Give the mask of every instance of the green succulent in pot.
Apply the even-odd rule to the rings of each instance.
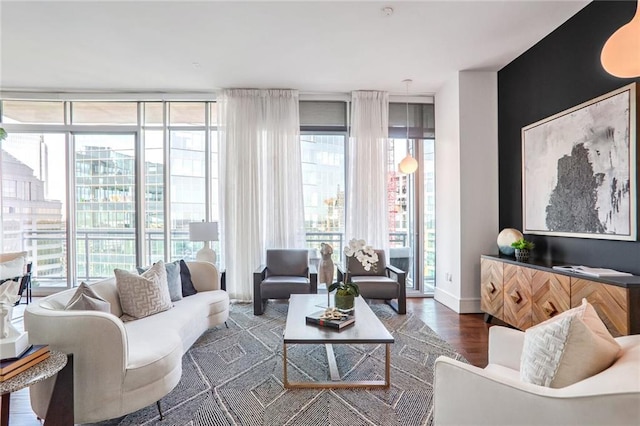
[[[515,249],[524,250],[531,250],[535,248],[535,244],[533,242],[526,240],[523,238],[520,239],[512,243],[511,246],[515,248]]]
[[[510,245],[515,248],[515,256],[517,261],[524,262],[529,262],[529,252],[536,246],[533,242],[525,240],[524,238],[521,238]]]

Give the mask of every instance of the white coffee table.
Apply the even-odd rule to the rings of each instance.
[[[388,388],[390,384],[390,345],[394,342],[394,338],[377,317],[362,297],[357,297],[355,301],[355,324],[340,330],[306,324],[305,317],[310,314],[322,309],[319,305],[326,304],[326,295],[292,294],[289,300],[289,307],[283,339],[284,388]],[[333,344],[385,344],[385,380],[378,380],[342,381],[337,366],[333,349]],[[287,372],[287,344],[325,344],[331,381],[311,382],[289,382]]]

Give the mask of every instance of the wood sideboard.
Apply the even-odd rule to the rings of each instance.
[[[587,299],[593,306],[613,336],[640,334],[640,276],[612,277],[588,277],[583,275],[555,270],[552,263],[534,262],[526,263],[518,262],[513,258],[494,255],[481,255],[481,308],[488,316],[487,321],[494,317],[517,328],[523,330],[551,318],[559,313],[580,305],[583,298]]]

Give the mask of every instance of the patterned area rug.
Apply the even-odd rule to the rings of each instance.
[[[391,348],[391,387],[387,390],[284,390],[282,382],[282,339],[288,304],[270,301],[263,316],[253,316],[252,305],[232,304],[228,330],[223,326],[207,331],[192,347],[183,358],[183,371],[181,381],[173,391],[160,401],[166,418],[160,422],[155,404],[122,418],[100,423],[100,425],[256,425],[337,425],[432,425],[433,367],[436,357],[443,355],[464,361],[463,357],[413,314],[397,315],[387,304],[375,303],[370,306],[396,339]],[[384,345],[333,345],[341,377],[352,380],[384,380]],[[330,380],[324,345],[288,345],[290,381]]]

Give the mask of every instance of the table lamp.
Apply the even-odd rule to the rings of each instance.
[[[207,222],[203,221],[201,222],[195,222],[189,223],[189,241],[204,241],[204,246],[196,253],[196,260],[201,261],[206,261],[215,264],[216,260],[216,252],[210,248],[209,243],[211,241],[218,241],[219,238],[218,233],[218,222]]]

